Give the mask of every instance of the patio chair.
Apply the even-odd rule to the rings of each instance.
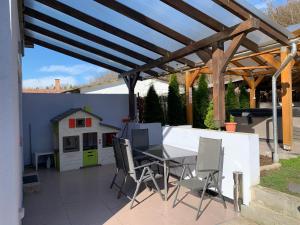
[[[135,149],[137,148],[142,151],[142,150],[146,150],[149,146],[149,136],[148,129],[132,129],[131,132],[131,138],[132,148]],[[137,163],[139,166],[144,161],[153,161],[152,158],[149,157],[138,152],[133,151],[133,157],[134,159]]]
[[[222,144],[222,140],[218,139],[214,139],[206,138],[201,137],[199,143],[198,155],[195,168],[195,176],[185,181],[183,177],[177,182],[175,198],[173,204],[173,208],[182,201],[182,199],[177,202],[177,199],[179,191],[182,186],[192,191],[202,192],[200,202],[198,208],[192,207],[197,210],[196,220],[200,217],[201,213],[201,208],[205,193],[209,189],[214,188],[218,195],[220,196],[225,209],[226,205],[224,197],[221,192],[220,187],[224,153],[223,152]],[[183,175],[186,169],[188,165],[184,166]]]
[[[156,179],[162,178],[162,175],[158,174],[156,174],[152,171],[150,167],[155,164],[159,164],[159,162],[155,161],[135,167],[132,152],[131,145],[128,139],[120,139],[120,145],[122,153],[124,160],[125,170],[127,174],[126,176],[130,176],[136,183],[136,188],[133,196],[131,200],[130,210],[132,208],[137,195],[140,188],[141,183],[144,183],[147,188],[147,182],[152,181],[157,191],[160,195],[163,200],[163,196],[157,184]]]
[[[122,189],[124,185],[126,182],[127,176],[124,160],[120,146],[120,139],[115,137],[113,139],[113,148],[115,160],[116,171],[111,184],[110,187],[112,190],[113,186],[115,186],[119,189],[118,196],[119,199],[122,193]],[[123,180],[121,185],[119,185],[116,183],[116,179],[120,172],[121,171],[123,171],[123,174],[125,174],[125,176]]]

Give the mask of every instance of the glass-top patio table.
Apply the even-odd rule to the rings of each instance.
[[[151,145],[148,147],[138,147],[133,150],[135,151],[158,160],[159,161],[163,162],[164,172],[164,199],[167,200],[168,194],[168,182],[167,178],[169,171],[169,162],[171,161],[175,161],[179,163],[180,164],[179,160],[183,163],[185,159],[191,157],[195,157],[197,156],[197,152],[191,151],[184,149],[168,145]]]

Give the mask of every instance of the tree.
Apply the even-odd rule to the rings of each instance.
[[[159,101],[159,98],[155,90],[153,85],[151,85],[145,98],[144,109],[144,122],[150,123],[153,122],[159,122],[163,124],[164,124],[163,115],[163,111],[161,105]]]
[[[235,92],[235,88],[234,83],[233,85],[231,78],[227,86],[227,91],[225,99],[226,115],[228,121],[229,117],[229,111],[233,109],[237,109],[239,108],[239,104],[238,99]]]
[[[207,112],[204,122],[205,126],[210,129],[214,129],[214,130],[218,129],[218,128],[215,123],[214,118],[214,113],[213,102],[212,100],[209,104],[207,111]]]
[[[250,107],[249,100],[249,94],[246,89],[245,85],[243,84],[240,88],[240,93],[239,98],[240,108],[243,109],[248,109]]]
[[[195,121],[195,127],[205,128],[205,126],[204,122],[207,112],[209,104],[209,92],[207,80],[206,75],[203,74],[199,77],[198,82],[198,87],[195,92],[195,97],[193,102],[195,111],[195,113],[194,115],[196,116]]]
[[[170,79],[169,85],[168,96],[168,124],[171,125],[180,125],[184,123],[184,117],[182,100],[179,91],[179,85],[178,83],[176,74],[173,74]]]
[[[286,27],[286,26],[300,23],[300,0],[288,0],[286,4],[275,7],[272,1],[268,1],[267,5],[266,14],[273,20],[282,25]]]

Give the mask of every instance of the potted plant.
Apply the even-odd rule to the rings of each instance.
[[[234,132],[236,131],[237,123],[236,124],[234,116],[230,115],[230,117],[229,122],[227,122],[225,123],[226,131],[230,132]]]

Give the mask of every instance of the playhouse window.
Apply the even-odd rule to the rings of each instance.
[[[85,119],[83,118],[78,118],[80,119],[76,119],[76,127],[78,128],[85,127]]]
[[[63,152],[72,152],[79,151],[79,136],[67,136],[63,137]]]
[[[117,136],[116,135],[116,133],[114,132],[112,133],[104,133],[102,134],[103,144],[103,148],[108,147],[112,147],[113,145],[113,137]]]

